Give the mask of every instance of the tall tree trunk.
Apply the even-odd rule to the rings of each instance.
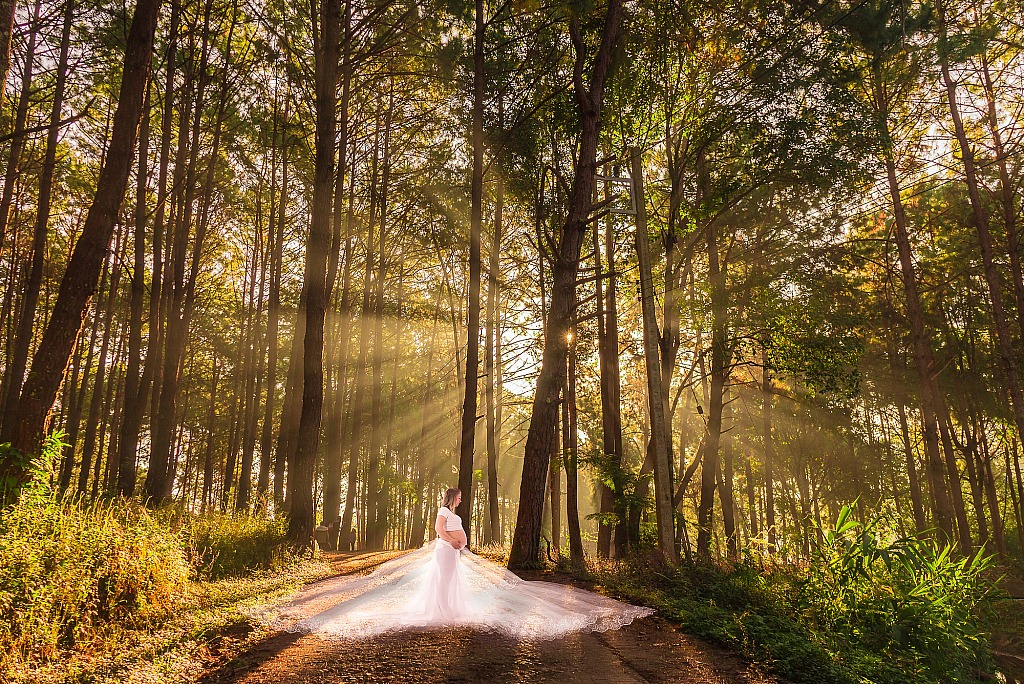
[[[129,321],[128,362],[126,377],[123,414],[118,436],[116,454],[112,454],[118,463],[116,492],[122,496],[131,496],[134,492],[136,477],[139,430],[144,402],[141,395],[142,313],[145,295],[146,205],[150,122],[149,107],[150,97],[147,89],[139,143],[139,155],[136,188],[135,226]]]
[[[31,266],[24,290],[14,348],[8,358],[7,371],[5,418],[14,415],[20,394],[33,332],[37,307],[43,276],[44,261],[51,208],[51,201],[61,115],[65,92],[70,36],[74,5],[72,0],[66,0],[65,5],[55,87],[43,164],[39,181],[39,193],[33,233]],[[35,40],[36,35],[34,30],[30,39],[25,85],[30,84]],[[3,200],[7,203],[6,209],[0,206],[0,219],[6,222],[10,202],[6,192],[9,185],[5,183]],[[25,138],[21,137],[12,143],[11,157],[15,157],[14,150],[22,145]],[[23,105],[19,103],[18,114],[24,127]],[[15,168],[8,167],[8,175],[16,173],[19,162],[15,160]],[[23,89],[23,102],[27,102],[27,92]]]
[[[287,465],[293,451],[294,438],[298,415],[295,409],[299,404],[297,400],[301,392],[301,356],[304,321],[303,307],[300,302],[295,321],[286,376],[284,399],[280,419],[277,444],[274,453],[274,472],[273,497],[275,504],[275,511],[279,514],[285,510],[285,481]],[[288,143],[289,101],[286,96],[285,104],[282,163],[282,183],[280,201],[278,207],[278,250],[280,251],[283,241],[288,195],[289,148]],[[276,300],[279,306],[282,261],[279,255],[277,277]]]
[[[319,44],[315,46],[316,114],[316,142],[312,217],[307,245],[304,279],[306,321],[303,350],[303,380],[302,403],[293,469],[289,477],[289,523],[288,538],[293,544],[309,545],[314,524],[313,479],[320,434],[324,391],[323,351],[327,298],[326,270],[331,235],[336,119],[336,89],[340,50],[341,0],[321,0]]]
[[[211,386],[208,411],[206,421],[207,438],[204,453],[203,480],[201,496],[201,511],[205,512],[208,506],[212,506],[213,502],[212,496],[213,490],[213,455],[214,425],[216,414],[217,396],[220,368],[217,356],[215,351],[213,360]]]
[[[726,542],[727,556],[733,560],[739,558],[734,493],[734,459],[735,451],[733,439],[729,432],[733,427],[732,407],[728,395],[727,387],[723,410],[723,433],[721,447],[722,454],[720,475],[718,485],[722,511],[723,525]],[[724,426],[724,420],[727,416],[730,426]]]
[[[359,345],[354,369],[355,373],[353,395],[349,407],[349,462],[346,499],[342,519],[341,530],[351,530],[355,510],[361,443],[361,437],[365,414],[364,406],[367,381],[367,361],[372,325],[374,300],[372,294],[372,271],[375,222],[372,215],[376,200],[377,168],[380,130],[381,126],[378,118],[374,139],[374,153],[371,176],[371,219],[367,224],[366,249],[362,287],[362,298],[360,312],[360,326]]]
[[[719,464],[722,429],[723,402],[729,362],[726,338],[727,332],[727,299],[725,273],[720,264],[718,227],[713,219],[705,229],[707,234],[707,251],[711,292],[712,329],[711,352],[711,378],[707,433],[701,476],[700,499],[697,512],[698,522],[697,554],[703,556],[710,555],[713,526],[714,495]],[[720,496],[724,508],[726,500]]]
[[[774,553],[777,549],[778,532],[776,519],[774,469],[775,465],[775,446],[772,431],[772,409],[773,395],[771,375],[768,366],[767,351],[763,348],[761,353],[762,373],[762,434],[764,451],[765,487],[765,522],[769,552]]]
[[[622,440],[616,282],[613,223],[613,215],[609,214],[605,222],[604,246],[607,271],[603,270],[601,259],[601,241],[596,221],[594,227],[596,293],[598,312],[598,344],[602,417],[602,440],[605,457],[609,459],[608,467],[612,476],[613,487],[602,482],[600,512],[605,516],[614,514],[618,520],[614,527],[603,520],[598,532],[598,556],[606,558],[611,556],[613,536],[616,557],[621,557],[625,550],[626,512],[622,503],[622,482],[621,478]],[[608,283],[603,287],[605,277]]]
[[[463,407],[462,405],[458,486],[462,493],[462,499],[457,509],[469,538],[472,531],[473,491],[473,475],[478,396],[481,275],[481,246],[483,195],[483,122],[485,69],[484,60],[485,21],[483,0],[475,0],[474,74],[473,82],[472,132],[473,158],[469,260],[469,289],[467,307],[467,344]]]
[[[572,325],[571,330],[572,339],[568,357],[568,366],[564,399],[567,438],[564,442],[564,452],[566,476],[566,513],[571,563],[576,567],[582,567],[584,560],[584,552],[582,542],[579,516],[578,485],[578,445],[576,393],[576,328]]]
[[[672,500],[671,445],[666,411],[667,401],[661,359],[661,336],[656,318],[652,260],[650,254],[642,160],[639,148],[631,148],[631,175],[636,206],[636,249],[640,279],[643,337],[647,385],[648,402],[651,424],[651,436],[649,447],[653,452],[655,507],[658,531],[659,549],[668,559],[675,560],[678,554],[675,544],[674,511]]]
[[[950,491],[946,483],[942,458],[939,452],[938,419],[941,403],[938,386],[933,374],[936,368],[932,347],[925,325],[925,320],[917,283],[907,221],[897,174],[888,120],[888,102],[879,66],[874,68],[874,92],[884,159],[893,213],[895,232],[906,303],[906,314],[910,325],[914,360],[920,383],[926,458],[935,506],[936,524],[951,542],[954,538],[953,529],[953,515],[950,503]],[[961,540],[961,548],[970,553],[969,540]]]
[[[491,245],[488,274],[487,313],[485,331],[485,390],[487,445],[487,481],[488,525],[486,539],[487,543],[498,543],[502,537],[501,532],[498,493],[498,460],[500,448],[500,410],[496,404],[495,396],[496,386],[500,387],[501,363],[495,358],[500,348],[500,328],[498,310],[498,284],[503,214],[503,179],[499,169],[496,185],[494,230]]]
[[[367,531],[367,548],[383,548],[386,531],[386,509],[387,483],[381,481],[381,451],[383,420],[382,414],[383,384],[385,287],[388,267],[387,250],[388,200],[390,191],[392,126],[395,103],[394,92],[394,80],[392,79],[388,106],[383,131],[384,141],[379,199],[379,212],[380,222],[378,234],[377,257],[378,262],[374,296],[374,351],[371,364],[372,372],[370,410],[370,424],[367,469],[368,512]]]
[[[13,350],[8,356],[0,391],[0,435],[12,435],[15,428],[13,424],[16,414],[21,392],[28,352],[31,340],[34,315],[33,289],[37,299],[39,286],[33,287],[31,281],[36,253],[42,259],[44,251],[35,249],[40,235],[39,224],[37,220],[33,237],[33,257],[29,272],[28,281],[23,287],[25,294],[14,340]],[[2,194],[0,198],[0,247],[3,242],[10,220],[15,188],[21,173],[21,158],[26,140],[25,127],[31,98],[36,46],[39,35],[39,18],[41,1],[37,0],[30,26],[18,103],[15,114],[14,135],[8,155]],[[27,314],[29,320],[26,333],[25,319]],[[5,89],[5,82],[0,82],[0,90]],[[45,243],[45,223],[42,238]]]
[[[586,56],[578,18],[570,19],[570,33],[576,54],[573,75],[574,88],[580,115],[581,134],[567,216],[557,245],[557,254],[553,261],[553,284],[545,329],[541,368],[537,381],[525,449],[518,516],[509,559],[509,567],[533,565],[538,561],[545,475],[554,440],[558,414],[557,399],[565,372],[568,347],[567,335],[576,310],[576,286],[581,248],[591,211],[596,169],[596,153],[600,131],[604,87],[611,61],[612,51],[620,32],[622,0],[609,0],[600,45],[594,60],[589,86],[584,86],[583,75]]]
[[[339,155],[333,207],[333,227],[332,246],[327,279],[329,302],[335,285],[342,240],[344,244],[342,290],[338,309],[340,317],[337,341],[333,346],[337,369],[336,388],[332,404],[331,417],[325,430],[326,446],[324,468],[323,521],[325,525],[339,521],[341,510],[341,475],[344,446],[342,427],[350,323],[349,298],[351,284],[353,207],[350,199],[347,213],[342,212],[347,167],[349,108],[352,72],[351,58],[352,22],[351,0],[346,0],[344,8],[344,32],[341,57],[342,95],[339,110]],[[344,215],[349,218],[345,224],[345,235],[341,236]],[[332,539],[329,546],[336,546],[337,539]]]

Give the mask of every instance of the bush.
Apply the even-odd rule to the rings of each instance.
[[[688,633],[732,647],[792,682],[814,684],[818,682],[892,684],[978,681],[979,674],[991,670],[983,624],[983,608],[990,602],[992,557],[980,553],[968,558],[958,558],[950,547],[922,537],[906,537],[887,543],[883,521],[877,519],[864,524],[851,521],[851,508],[845,506],[834,528],[823,531],[807,566],[784,565],[773,557],[750,552],[737,564],[718,564],[707,561],[676,566],[666,563],[659,554],[639,555],[622,563],[605,566],[600,581],[625,597],[654,607]]]
[[[38,471],[22,491],[17,501],[3,511],[0,521],[0,663],[15,653],[27,658],[53,658],[59,650],[99,638],[119,628],[143,625],[164,615],[188,582],[189,569],[178,537],[157,522],[144,507],[130,502],[84,505],[70,497],[60,497],[49,485],[53,466],[63,446],[58,435],[47,440]]]
[[[879,518],[863,524],[851,519],[852,508],[845,506],[832,529],[822,530],[802,593],[806,609],[814,627],[828,633],[837,644],[855,642],[868,650],[891,655],[879,662],[896,659],[928,680],[969,678],[983,657],[988,644],[980,622],[979,609],[990,600],[995,587],[987,578],[995,557],[979,552],[969,558],[957,557],[951,545],[912,535],[885,543]],[[905,681],[906,669],[898,677],[892,681]]]
[[[190,564],[197,579],[213,580],[240,575],[252,569],[275,569],[293,558],[286,542],[287,523],[283,520],[241,514],[234,516],[212,513],[198,515],[183,513],[177,509],[166,509],[160,513],[166,517],[166,523],[178,530]]]

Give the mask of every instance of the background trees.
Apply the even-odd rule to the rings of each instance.
[[[512,543],[514,564],[565,548],[575,559],[657,542],[668,555],[736,555],[747,545],[796,556],[806,553],[819,523],[856,499],[858,516],[883,511],[907,531],[938,527],[968,552],[982,543],[1019,553],[1023,492],[1017,380],[1024,327],[1024,281],[1020,263],[1020,19],[1013,8],[947,1],[939,8],[880,2],[787,6],[758,2],[710,8],[682,0],[622,6],[603,4],[587,12],[565,5],[348,2],[316,4],[184,0],[128,8],[42,0],[16,9],[3,118],[0,220],[0,334],[5,478],[19,480],[47,425],[67,433],[59,484],[85,498],[118,495],[245,514],[290,515],[294,541],[307,542],[314,523],[333,523],[331,543],[390,548],[423,542],[440,491],[459,481],[474,542]]]

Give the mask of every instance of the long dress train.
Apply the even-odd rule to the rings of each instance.
[[[283,604],[260,606],[249,613],[277,629],[293,632],[309,632],[328,639],[357,639],[392,631],[445,627],[469,627],[524,640],[551,640],[572,632],[616,629],[655,612],[649,608],[630,605],[576,587],[541,581],[524,581],[510,571],[463,548],[459,551],[443,540],[436,539],[420,549],[386,562],[366,576],[338,576],[309,585]]]

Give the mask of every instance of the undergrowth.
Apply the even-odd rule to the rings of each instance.
[[[178,508],[151,510],[133,500],[117,499],[86,503],[71,495],[61,495],[53,486],[53,469],[62,450],[59,434],[48,439],[42,455],[16,501],[0,511],[0,672],[20,670],[27,672],[86,656],[86,660],[106,657],[115,645],[120,652],[124,643],[157,633],[168,624],[191,619],[197,624],[213,618],[199,619],[205,605],[222,603],[223,587],[245,587],[248,581],[274,584],[275,571],[285,577],[300,571],[297,558],[285,547],[285,523],[261,517],[214,514],[195,515]],[[219,583],[214,581],[252,573],[264,569],[246,580]]]
[[[729,646],[795,684],[828,682],[838,684],[914,684],[982,681],[992,672],[984,621],[995,590],[988,578],[993,560],[982,552],[971,558],[957,558],[948,547],[925,538],[907,537],[891,540],[878,519],[864,524],[853,521],[847,507],[833,529],[823,530],[811,561],[805,565],[785,564],[768,555],[748,553],[735,564],[704,562],[674,566],[658,559],[656,554],[640,556],[597,570],[599,580],[621,596],[653,606],[688,633]]]

